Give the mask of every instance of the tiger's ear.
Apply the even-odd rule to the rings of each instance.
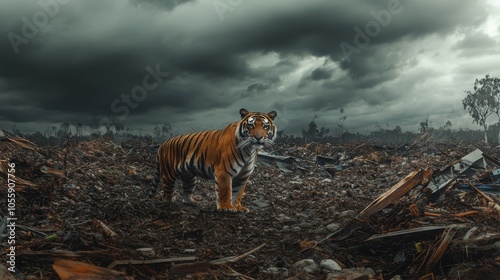
[[[276,111],[272,111],[267,114],[273,121],[276,117],[277,115],[277,112]]]
[[[249,115],[249,111],[243,108],[241,109],[240,109],[239,113],[240,113],[242,120],[248,113]]]

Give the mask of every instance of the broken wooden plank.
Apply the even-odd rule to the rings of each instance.
[[[119,265],[145,265],[154,264],[167,263],[176,262],[189,261],[193,261],[197,260],[197,257],[193,256],[190,256],[186,257],[180,257],[164,258],[160,259],[142,260],[116,260],[111,263],[106,268],[111,269]]]
[[[358,214],[357,218],[366,221],[370,216],[379,211],[383,209],[390,204],[394,202],[403,196],[409,191],[417,185],[425,183],[432,175],[432,170],[428,169],[424,170],[423,169],[418,171],[414,171],[409,174],[399,182],[377,198]]]
[[[210,266],[210,263],[206,261],[202,261],[198,262],[195,262],[178,264],[172,263],[171,266],[169,275],[172,276],[189,275],[187,274],[202,273],[207,272]]]
[[[131,280],[135,278],[126,275],[124,272],[121,272],[92,265],[87,263],[69,260],[61,259],[56,259],[52,266],[61,280],[80,279],[116,279]]]
[[[407,235],[417,234],[428,233],[436,231],[442,231],[446,229],[448,227],[444,226],[424,226],[426,227],[421,227],[417,228],[407,229],[396,231],[386,233],[378,234],[373,235],[367,239],[365,240],[367,241],[385,238],[398,236]]]

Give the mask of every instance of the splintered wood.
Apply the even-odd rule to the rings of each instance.
[[[442,237],[438,244],[437,243],[438,247],[434,251],[427,261],[426,267],[427,271],[431,271],[436,265],[439,261],[447,249],[457,231],[457,227],[449,227],[444,233],[443,231]]]
[[[396,201],[403,196],[409,191],[416,186],[420,184],[424,184],[431,178],[432,174],[432,170],[428,169],[424,170],[421,170],[412,172],[376,199],[369,205],[358,214],[357,218],[361,220],[367,220],[369,217],[388,206],[390,204]]]

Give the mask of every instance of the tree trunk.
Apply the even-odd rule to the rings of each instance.
[[[487,124],[484,124],[484,139],[486,144],[488,144],[487,133],[487,126],[488,128]]]
[[[499,120],[497,124],[498,132],[498,141],[497,143],[500,147],[500,118],[499,116]]]

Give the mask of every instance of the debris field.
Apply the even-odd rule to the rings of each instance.
[[[1,216],[0,233],[3,256],[9,252],[7,221],[9,217],[7,198],[9,173],[15,172],[15,273],[9,276],[6,262],[0,263],[0,275],[14,279],[78,279],[73,277],[86,277],[90,279],[497,279],[500,274],[500,149],[483,144],[465,145],[427,142],[424,137],[414,143],[400,147],[378,146],[372,143],[353,143],[337,144],[311,143],[302,145],[276,144],[259,154],[259,161],[247,187],[243,204],[252,210],[248,213],[229,213],[216,211],[214,181],[200,181],[194,193],[195,206],[181,203],[178,184],[172,205],[165,204],[159,188],[155,196],[149,197],[155,170],[155,155],[158,145],[138,137],[119,144],[103,138],[79,142],[70,140],[55,146],[42,146],[4,131],[0,131],[0,178]]]

